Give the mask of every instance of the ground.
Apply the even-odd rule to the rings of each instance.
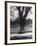
[[[31,39],[32,37],[32,24],[27,25],[25,26],[23,31],[22,32],[24,33],[20,34],[19,33],[20,28],[19,24],[17,28],[17,26],[14,28],[11,27],[10,32],[11,33],[10,35],[11,39],[10,37],[11,40],[15,39],[13,40],[18,39]],[[14,34],[14,35],[13,36],[13,34]],[[23,34],[24,34],[24,35],[23,36]],[[28,34],[29,34],[29,35],[28,36]]]

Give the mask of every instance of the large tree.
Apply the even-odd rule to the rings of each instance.
[[[31,8],[32,7],[27,7],[19,6],[17,7],[16,7],[19,12],[20,22],[20,27],[21,31],[20,29],[19,34],[22,30],[23,29],[24,31],[25,21],[27,20],[25,20]],[[27,8],[25,10],[25,14],[23,16],[24,8]],[[22,9],[21,10],[21,8],[22,8]]]

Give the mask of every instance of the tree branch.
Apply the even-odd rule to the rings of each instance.
[[[22,13],[23,15],[24,8],[23,6]]]
[[[16,7],[18,10],[19,12],[20,10],[20,6]]]
[[[32,7],[26,7],[25,14],[23,17],[25,18],[28,14],[31,8]]]

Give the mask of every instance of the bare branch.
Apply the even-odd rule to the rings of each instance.
[[[20,10],[20,6],[16,7],[18,10],[19,12]]]
[[[32,7],[26,7],[24,18],[27,16],[31,8]]]
[[[24,8],[23,6],[22,10],[22,14],[23,14]]]

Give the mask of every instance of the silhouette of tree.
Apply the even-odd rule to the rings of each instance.
[[[19,34],[23,29],[24,31],[25,21],[26,23],[26,18],[31,8],[32,7],[27,7],[21,6],[17,6],[16,7],[19,12],[19,16],[20,20],[19,18],[20,22],[20,29]],[[23,16],[24,8],[27,8],[25,10],[25,14]],[[21,8],[21,7],[22,7],[22,11]]]
[[[26,7],[24,17],[23,15],[24,9],[25,7],[22,7],[22,11],[21,12],[21,8],[20,10],[21,6],[17,6],[19,7],[15,7],[17,8],[19,12],[20,22],[20,29],[22,30],[23,29],[24,31],[24,28],[26,20],[25,20],[31,8],[32,7]]]

